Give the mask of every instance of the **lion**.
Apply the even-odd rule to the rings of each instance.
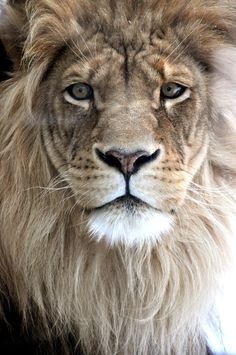
[[[236,172],[236,8],[234,1],[220,0],[139,0],[38,0],[12,1],[2,3],[0,35],[2,55],[0,93],[0,306],[2,346],[28,351],[32,354],[141,355],[202,355],[210,352],[204,326],[214,312],[215,296],[230,262],[233,233],[230,221],[236,209],[235,179]]]

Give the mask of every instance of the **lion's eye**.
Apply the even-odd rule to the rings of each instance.
[[[77,83],[72,85],[71,85],[66,89],[69,94],[73,99],[78,100],[87,100],[91,99],[93,95],[93,91],[92,87],[87,84],[83,83]]]
[[[186,89],[187,88],[179,84],[171,82],[170,82],[162,85],[161,90],[161,98],[164,99],[174,99],[180,97],[185,91]]]

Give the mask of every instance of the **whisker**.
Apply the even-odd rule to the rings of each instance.
[[[90,52],[91,57],[93,57],[93,54],[87,44],[83,36],[78,29],[77,27],[76,32],[80,37],[85,45],[85,46],[88,50],[89,54]]]
[[[202,19],[198,20],[192,25],[198,25],[194,27],[183,39],[173,50],[167,57],[166,60],[168,60],[177,50],[186,40],[189,37],[198,29],[202,21]]]
[[[209,210],[212,209],[212,208],[221,210],[222,209],[222,205],[220,202],[219,204],[212,201],[203,200],[199,198],[200,199],[197,199],[192,196],[188,194],[187,194],[185,198],[193,202],[197,205],[199,205],[207,207]],[[233,209],[228,205],[227,211],[230,212],[230,211],[233,212]],[[216,211],[213,212],[216,213]]]
[[[201,185],[196,183],[197,182],[191,181],[190,180],[190,184],[193,185],[194,188],[199,191],[209,192],[209,193],[221,195],[225,194],[231,196],[232,196],[232,190],[228,191],[230,190],[226,187],[227,188],[221,187],[215,188],[208,186]]]

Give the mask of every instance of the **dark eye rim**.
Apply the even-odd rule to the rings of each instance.
[[[168,82],[164,84],[163,84],[161,88],[160,95],[162,100],[172,100],[177,98],[183,95],[183,94],[187,89],[187,87],[183,85],[173,82]],[[173,84],[179,87],[180,89],[176,94],[172,96],[168,96],[164,94],[163,89],[163,85]]]
[[[93,89],[89,84],[82,82],[78,82],[73,84],[72,84],[65,89],[65,91],[69,93],[69,94],[74,100],[78,101],[91,100],[93,97]],[[76,85],[81,85],[85,86],[88,90],[88,94],[83,98],[79,98],[74,95],[73,92],[73,87]]]

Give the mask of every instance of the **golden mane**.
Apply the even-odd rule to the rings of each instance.
[[[2,300],[9,298],[22,316],[24,327],[32,327],[35,336],[41,335],[46,339],[60,338],[68,353],[67,341],[70,334],[86,354],[174,354],[204,354],[206,346],[202,326],[212,308],[220,279],[230,257],[230,241],[232,234],[230,219],[236,210],[235,176],[236,177],[236,40],[235,32],[236,7],[228,1],[192,1],[187,6],[185,0],[172,0],[168,7],[165,0],[146,2],[127,1],[120,1],[117,11],[121,22],[115,21],[112,14],[115,1],[42,0],[17,3],[13,1],[4,10],[0,36],[14,64],[14,69],[9,79],[0,84],[0,288]],[[165,23],[177,29],[184,46],[188,46],[188,51],[205,71],[209,81],[209,92],[212,104],[213,120],[210,128],[210,144],[206,159],[193,181],[176,228],[167,240],[163,239],[156,247],[145,246],[135,249],[119,246],[110,249],[104,244],[90,240],[84,231],[84,224],[81,211],[75,207],[69,191],[63,188],[63,183],[54,188],[58,176],[45,153],[40,134],[40,124],[36,121],[40,113],[34,111],[34,100],[37,90],[56,54],[79,31],[79,25],[84,26],[91,22],[91,13],[95,25],[100,23],[112,34],[135,11],[140,14],[143,10],[147,8],[147,17],[156,10],[156,16],[151,17],[155,24]],[[193,30],[197,24],[198,30]]]

